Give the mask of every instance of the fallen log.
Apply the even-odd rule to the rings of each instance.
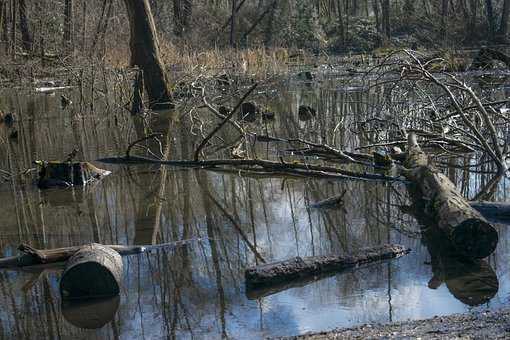
[[[60,291],[62,298],[67,299],[101,298],[117,296],[119,293],[122,280],[123,270],[123,265],[121,255],[113,249],[99,244],[94,243],[82,247],[75,253],[68,260],[60,281]]]
[[[417,206],[427,215],[434,225],[444,233],[458,253],[467,258],[484,258],[490,255],[496,248],[498,241],[498,232],[483,216],[468,203],[450,180],[429,162],[427,155],[423,152],[417,142],[416,135],[411,133],[408,138],[408,144],[407,157],[404,163],[407,169],[403,170],[403,174],[411,183],[409,187],[411,195]]]
[[[400,245],[394,245],[390,244],[375,247],[362,249],[354,254],[350,255],[334,255],[324,256],[298,257],[278,262],[248,268],[245,272],[246,285],[250,289],[257,286],[265,286],[279,284],[283,282],[299,279],[309,276],[313,276],[335,271],[338,271],[377,261],[400,257],[410,252],[410,249]]]
[[[81,246],[77,246],[51,249],[47,250],[39,250],[25,244],[21,244],[18,248],[23,254],[15,256],[0,258],[0,268],[15,268],[33,266],[37,266],[43,268],[50,264],[58,264],[66,261],[83,247]],[[192,242],[205,240],[203,238],[192,239],[179,241],[168,243],[142,246],[140,245],[135,246],[115,245],[106,245],[104,246],[114,250],[122,256],[138,254],[160,249],[170,249],[188,244]]]

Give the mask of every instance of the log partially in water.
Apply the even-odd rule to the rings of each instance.
[[[477,259],[489,256],[496,248],[498,241],[498,232],[478,211],[471,207],[469,203],[455,187],[448,177],[443,174],[429,162],[427,155],[423,152],[417,142],[415,134],[410,134],[408,140],[407,158],[405,164],[408,169],[403,172],[406,177],[411,183],[410,192],[415,203],[432,222],[438,228],[444,233],[458,253],[464,257]]]
[[[315,275],[356,267],[360,265],[382,260],[396,258],[404,255],[410,252],[410,249],[400,245],[393,245],[389,244],[375,247],[362,249],[354,254],[350,255],[334,255],[326,256],[296,257],[291,259],[249,268],[245,272],[246,283],[248,287],[271,285]]]
[[[122,280],[123,270],[122,258],[118,252],[108,247],[98,244],[91,244],[82,247],[68,260],[60,282],[60,291],[62,298],[67,299],[102,298],[115,296],[119,294]]]
[[[0,258],[0,268],[15,268],[36,266],[47,267],[48,265],[61,263],[66,261],[78,251],[83,246],[78,246],[59,248],[44,250],[39,250],[25,244],[21,244],[18,248],[23,254],[15,256]],[[123,256],[143,253],[159,249],[170,249],[185,245],[190,243],[204,240],[206,238],[196,238],[192,239],[184,240],[169,243],[139,246],[111,245],[104,246],[114,250]]]

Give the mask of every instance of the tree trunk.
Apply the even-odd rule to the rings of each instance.
[[[449,0],[442,0],[441,13],[441,39],[443,39],[443,42],[446,38],[447,27],[448,13],[448,8]]]
[[[230,45],[231,47],[235,47],[235,43],[234,36],[235,32],[236,12],[236,0],[232,0],[231,23],[230,21]]]
[[[63,35],[64,47],[68,51],[72,46],[73,41],[72,40],[73,36],[72,31],[73,33],[74,21],[73,0],[65,0],[64,15],[64,31]]]
[[[140,67],[144,75],[144,82],[150,102],[150,108],[172,108],[171,97],[168,87],[167,81],[160,55],[155,25],[148,0],[124,0],[126,5],[131,29],[130,45],[131,51],[131,64]]]
[[[181,37],[184,33],[189,27],[189,19],[192,13],[192,0],[173,0],[174,18],[175,25],[174,28],[174,32],[176,36]]]
[[[449,179],[430,163],[427,156],[418,145],[415,134],[410,134],[408,141],[408,155],[404,165],[409,169],[403,172],[407,179],[411,181],[410,192],[415,204],[433,223],[449,240],[459,254],[467,258],[478,259],[488,257],[495,249],[498,242],[498,232],[480,213],[471,207]]]
[[[29,29],[28,16],[28,11],[27,7],[26,2],[25,0],[19,0],[19,7],[20,27],[21,33],[23,46],[26,51],[31,51],[32,49],[33,41],[32,36]]]
[[[486,5],[486,12],[488,27],[489,40],[491,41],[494,39],[495,27],[494,13],[493,10],[492,0],[487,0],[485,1]]]
[[[383,32],[385,36],[385,37],[388,41],[391,37],[390,15],[390,4],[389,0],[382,0],[382,16]]]
[[[377,261],[396,258],[406,254],[411,250],[399,245],[384,245],[375,247],[363,249],[353,255],[337,256],[327,256],[297,257],[287,260],[274,263],[266,264],[247,269],[245,272],[246,285],[251,288],[259,286],[267,286],[304,278],[329,272],[338,271]]]
[[[502,42],[506,41],[506,37],[508,32],[508,23],[510,15],[510,0],[504,0],[504,1],[500,25],[497,35],[498,40],[502,41]]]
[[[68,299],[98,298],[115,296],[119,294],[123,273],[122,257],[114,250],[108,247],[98,244],[90,244],[81,248],[68,260],[60,282],[60,291],[62,298]]]

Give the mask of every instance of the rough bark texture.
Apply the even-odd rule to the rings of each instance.
[[[90,244],[83,247],[74,254],[68,261],[60,282],[60,290],[61,296],[65,299],[77,299],[107,297],[115,296],[119,294],[122,280],[123,269],[122,258],[116,251],[108,247],[98,244]]]
[[[19,6],[20,24],[20,28],[23,45],[24,49],[27,51],[31,51],[32,49],[33,42],[32,35],[30,31],[28,21],[28,9],[25,0],[19,0]]]
[[[148,0],[124,0],[127,8],[131,31],[130,39],[131,59],[131,64],[139,67],[143,70],[144,78],[144,82],[150,102],[151,108],[167,108],[171,107],[171,99],[170,92],[167,85],[167,80],[161,60],[156,31],[153,18]]]
[[[376,247],[363,249],[352,255],[336,256],[338,255],[327,256],[297,257],[287,260],[263,265],[250,268],[245,271],[246,286],[251,287],[277,284],[288,281],[329,272],[342,270],[377,261],[396,258],[406,254],[411,250],[399,245],[383,245]]]
[[[415,203],[437,228],[444,233],[458,253],[467,258],[484,258],[490,255],[496,248],[498,241],[498,234],[495,228],[477,211],[471,206],[457,190],[452,182],[429,162],[427,155],[422,151],[417,142],[415,134],[410,134],[408,142],[408,156],[405,163],[408,170],[403,173],[412,183],[410,190]]]

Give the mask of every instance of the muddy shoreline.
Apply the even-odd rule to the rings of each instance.
[[[350,339],[410,339],[414,338],[429,339],[449,339],[453,338],[472,339],[485,339],[510,338],[510,309],[504,309],[496,311],[487,311],[465,314],[456,314],[448,316],[444,316],[421,320],[397,322],[388,324],[367,324],[351,328],[336,329],[331,331],[315,333],[308,333],[303,335],[278,339],[297,340]]]

